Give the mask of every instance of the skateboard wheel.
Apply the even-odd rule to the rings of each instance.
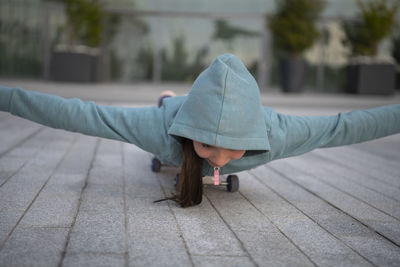
[[[235,192],[238,191],[239,187],[239,179],[237,175],[229,175],[227,178],[227,191],[231,192]]]
[[[158,159],[154,157],[152,160],[151,167],[152,171],[155,172],[160,172],[161,168],[161,163]]]
[[[174,188],[175,187],[176,188],[178,186],[179,182],[179,174],[177,173],[174,180],[175,180]]]

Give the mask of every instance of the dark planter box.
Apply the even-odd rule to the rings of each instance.
[[[353,64],[348,66],[347,73],[347,83],[346,90],[348,93],[363,94],[372,94],[389,95],[394,93],[395,87],[395,64],[378,64]]]
[[[303,58],[282,58],[280,62],[281,85],[283,92],[301,92],[303,88],[305,79],[305,75],[307,70],[307,64]]]
[[[99,61],[99,56],[82,53],[73,52],[67,51],[57,51],[52,53],[50,68],[50,78],[57,81],[76,82],[95,82],[100,80],[98,65]]]

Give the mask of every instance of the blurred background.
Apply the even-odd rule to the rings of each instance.
[[[207,67],[218,54],[233,53],[243,61],[257,80],[262,91],[282,90],[286,92],[295,91],[369,93],[392,95],[398,85],[400,38],[400,21],[399,0],[379,0],[364,1],[342,0],[216,0],[46,0],[0,0],[0,77],[31,78],[48,80],[96,83],[107,82],[125,83],[140,82],[176,82],[191,83],[203,69]],[[374,88],[362,89],[363,81]],[[376,78],[371,78],[371,73],[382,73]],[[293,59],[288,64],[284,59]]]

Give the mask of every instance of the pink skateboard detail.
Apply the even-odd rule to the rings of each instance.
[[[219,169],[221,168],[217,167],[214,167],[214,185],[219,185]]]

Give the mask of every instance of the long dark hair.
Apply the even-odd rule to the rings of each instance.
[[[203,189],[202,174],[202,164],[203,160],[198,156],[194,149],[193,145],[193,141],[189,139],[183,138],[182,141],[182,163],[181,170],[179,174],[179,182],[177,186],[177,193],[171,197],[154,201],[157,202],[167,200],[173,200],[177,202],[181,207],[188,207],[200,204],[202,200]]]

